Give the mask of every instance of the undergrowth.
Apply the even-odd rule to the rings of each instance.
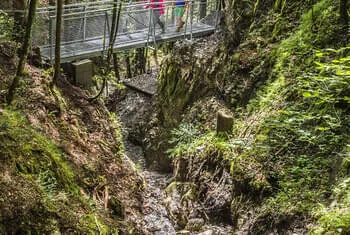
[[[95,217],[99,218],[95,213],[89,202],[89,199],[81,196],[80,191],[74,171],[74,167],[68,162],[67,157],[59,147],[58,147],[37,129],[30,125],[24,115],[20,112],[8,108],[3,110],[0,116],[0,187],[1,191],[0,196],[0,233],[24,233],[45,234],[59,232],[65,233],[75,231],[81,233],[93,233],[97,232],[96,221]],[[80,213],[87,214],[91,213],[93,220],[88,217],[81,217]],[[108,229],[99,221],[100,229]],[[13,192],[15,196],[6,196],[8,192]]]
[[[281,42],[279,47],[271,54],[275,62],[274,68],[267,83],[257,94],[256,98],[249,103],[246,110],[235,121],[233,134],[228,140],[217,138],[213,132],[197,137],[190,143],[178,143],[171,152],[171,156],[178,157],[194,156],[204,158],[209,156],[228,160],[230,164],[231,174],[235,180],[235,184],[246,185],[246,191],[237,191],[239,187],[233,187],[237,193],[265,204],[256,215],[264,222],[256,222],[256,233],[267,231],[276,227],[280,217],[291,218],[311,218],[318,221],[313,233],[320,234],[327,232],[347,234],[350,230],[349,211],[349,169],[340,175],[339,170],[340,166],[349,168],[348,152],[346,148],[350,143],[350,47],[343,46],[336,40],[339,30],[336,2],[323,0],[316,3],[313,8],[302,16],[299,29],[287,39]],[[289,220],[283,229],[288,229]],[[339,185],[332,189],[338,181]],[[328,204],[333,197],[333,203]]]

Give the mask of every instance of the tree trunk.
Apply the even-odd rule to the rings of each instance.
[[[118,32],[120,16],[121,12],[121,1],[119,4],[119,8],[117,4],[118,0],[115,0],[114,3],[111,31],[110,34],[109,47],[107,55],[107,67],[106,71],[104,75],[102,87],[96,96],[92,97],[91,96],[88,100],[91,102],[97,99],[103,92],[103,91],[107,85],[107,75],[111,72],[110,67],[111,59],[114,54],[113,51],[116,38]]]
[[[61,49],[61,43],[62,23],[62,18],[63,4],[63,0],[57,0],[57,7],[56,12],[57,10],[56,17],[56,33],[55,52],[55,56],[54,75],[53,80],[51,84],[50,83],[51,87],[52,87],[57,84],[57,80],[60,78],[61,74]]]
[[[349,0],[340,0],[340,5],[339,3],[340,10],[339,8],[340,20],[341,28],[340,35],[341,33],[341,38],[343,38],[345,42],[345,46],[346,45],[349,39],[348,37],[349,25],[349,19],[348,10]]]
[[[137,48],[132,60],[134,75],[135,76],[143,74],[146,72],[146,56],[145,49],[143,48]]]
[[[127,69],[127,78],[131,78],[132,77],[132,73],[130,59],[130,53],[128,50],[128,52],[125,56],[125,61]]]
[[[157,50],[153,50],[153,58],[157,67],[159,66],[159,62],[158,57]]]
[[[223,134],[229,134],[232,132],[233,124],[233,117],[230,115],[224,113],[220,111],[218,112],[217,113],[217,133],[218,135]]]
[[[7,97],[7,101],[9,104],[12,102],[15,90],[17,87],[19,80],[23,75],[24,68],[29,50],[31,37],[32,28],[35,16],[37,3],[38,0],[31,0],[30,3],[27,24],[24,40],[22,47],[19,54],[20,58],[17,69],[16,74],[13,80],[11,85],[10,85]]]
[[[119,82],[120,78],[120,75],[118,62],[118,58],[117,53],[113,53],[113,62],[115,75]]]
[[[200,14],[200,19],[201,19],[205,18],[207,11],[207,0],[201,0],[200,3],[200,10],[199,8]]]

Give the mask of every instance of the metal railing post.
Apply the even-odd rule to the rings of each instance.
[[[165,28],[166,31],[168,27],[168,10],[169,6],[167,5],[165,5],[166,13],[165,24],[164,28]]]
[[[155,29],[154,14],[154,10],[151,6],[151,19],[152,33],[153,38],[154,46],[156,46]]]
[[[50,51],[49,55],[50,57],[50,61],[54,60],[53,59],[53,33],[54,35],[53,28],[54,28],[53,25],[53,21],[54,17],[50,16],[49,19],[49,31],[50,31],[49,35]]]
[[[186,12],[185,28],[184,31],[184,39],[186,39],[187,25],[188,21],[189,9],[191,3],[192,2],[188,1],[188,5],[187,8],[188,8]]]
[[[106,9],[105,14],[104,30],[103,43],[103,47],[102,56],[104,56],[104,54],[106,43],[106,34],[107,28],[108,14]]]
[[[109,44],[111,29],[112,26],[110,24],[108,14],[108,10],[104,11],[106,12],[106,20],[107,26],[106,35],[106,39],[108,34],[108,44]]]
[[[153,8],[151,7],[149,7],[149,26],[147,36],[147,41],[146,45],[148,49],[149,45],[149,38],[151,33],[152,33],[152,37],[153,37],[154,44],[156,43],[155,38],[155,29],[153,21]]]
[[[215,31],[217,28],[219,15],[220,5],[220,0],[217,0],[216,12],[215,27]]]
[[[176,22],[175,15],[175,7],[176,6],[172,7],[171,21],[171,25],[174,26],[175,25],[176,27],[176,23],[174,22]]]
[[[84,13],[83,16],[83,41],[87,40],[86,39],[86,24],[87,26],[86,19],[86,11],[87,5],[85,4],[83,8]]]
[[[190,10],[191,12],[190,19],[190,39],[192,42],[193,36],[193,4],[191,0],[191,3],[190,8],[191,6]]]

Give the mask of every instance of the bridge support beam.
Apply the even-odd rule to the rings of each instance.
[[[73,69],[73,74],[74,80],[76,85],[80,86],[85,89],[90,89],[93,85],[92,78],[94,75],[94,73],[93,64],[91,60],[86,59],[84,60],[72,63]]]

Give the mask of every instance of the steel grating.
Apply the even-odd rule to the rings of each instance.
[[[215,31],[218,19],[218,7],[217,0],[193,0],[187,2],[188,6],[183,18],[186,23],[181,32],[176,32],[176,26],[174,14],[173,1],[166,1],[156,9],[149,8],[147,3],[122,4],[121,15],[114,51],[148,46],[164,42],[177,40],[183,38],[199,37],[210,34]],[[112,10],[114,6],[112,1],[103,1],[99,2],[90,2],[83,4],[73,4],[64,6],[62,31],[61,58],[62,62],[68,62],[84,58],[88,58],[100,55],[105,52],[109,43],[109,32],[111,31],[112,17]],[[33,31],[32,46],[40,47],[42,57],[50,60],[54,60],[55,37],[56,19],[54,7],[38,9],[35,27]],[[153,17],[155,11],[161,8],[165,11],[162,20],[165,26],[165,33],[160,34],[160,29],[159,25],[155,24]]]

